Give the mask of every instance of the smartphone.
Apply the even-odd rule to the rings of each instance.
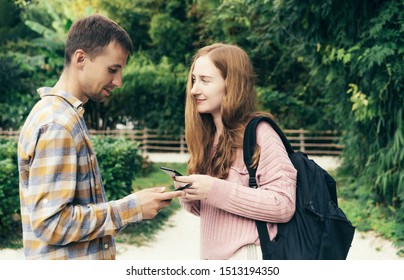
[[[173,178],[175,176],[182,176],[182,174],[175,170],[170,168],[161,166],[160,169]],[[176,191],[184,190],[185,189],[191,186],[192,184],[188,183],[190,184],[186,184],[176,189]]]
[[[173,169],[161,166],[161,167],[159,168],[171,177],[178,176],[182,176],[182,174],[177,171]]]

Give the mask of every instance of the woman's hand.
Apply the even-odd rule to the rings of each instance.
[[[176,176],[172,177],[174,185],[174,187],[176,190],[180,188],[186,186],[184,185],[188,185],[187,183],[183,183],[178,181],[177,182],[175,177]],[[189,177],[187,176],[182,176],[185,177]]]
[[[188,202],[196,200],[201,200],[206,199],[213,185],[214,177],[207,175],[193,174],[195,175],[183,176],[175,176],[174,180],[175,180],[174,186],[177,188],[189,183],[192,185],[188,188],[184,189],[185,194],[186,195],[182,196],[183,201]]]

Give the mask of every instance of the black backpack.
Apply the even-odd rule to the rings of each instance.
[[[289,222],[277,224],[278,232],[274,240],[270,241],[266,225],[264,221],[256,221],[264,260],[339,260],[346,259],[354,236],[355,229],[342,211],[338,206],[335,180],[324,170],[312,160],[308,159],[307,155],[301,152],[295,152],[283,132],[272,119],[265,117],[256,117],[249,122],[244,132],[244,161],[250,176],[249,186],[257,189],[256,176],[256,169],[251,168],[252,158],[256,145],[256,129],[259,122],[264,121],[268,122],[280,136],[292,163],[297,170],[296,203],[296,212]]]

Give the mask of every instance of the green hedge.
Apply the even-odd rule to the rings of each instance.
[[[136,142],[123,139],[117,139],[96,137],[92,137],[106,192],[108,200],[118,199],[134,191],[133,190],[132,184],[136,174],[141,174],[142,162],[142,158],[138,153],[138,145]],[[22,232],[20,214],[19,187],[17,156],[17,142],[13,140],[0,139],[0,238],[0,248],[15,247],[21,247]]]
[[[107,199],[112,200],[119,199],[133,192],[132,184],[136,174],[141,173],[142,163],[142,157],[138,153],[138,143],[134,141],[130,141],[123,138],[119,138],[97,137],[93,136],[92,140],[96,154],[100,169],[106,193]]]
[[[20,239],[21,235],[20,209],[19,194],[18,169],[17,158],[17,144],[15,140],[8,140],[0,139],[0,218],[0,244],[1,248],[5,244],[13,245],[12,244],[11,240]]]

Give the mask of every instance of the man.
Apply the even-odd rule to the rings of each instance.
[[[183,192],[164,192],[164,188],[151,188],[131,194],[119,200],[107,202],[97,161],[83,116],[84,111],[83,106],[89,99],[100,102],[106,100],[114,89],[122,86],[122,71],[133,48],[132,43],[126,31],[109,19],[97,14],[78,21],[71,26],[66,43],[64,70],[54,88],[42,88],[38,89],[41,99],[31,111],[21,131],[18,148],[18,156],[20,179],[20,194],[24,252],[27,259],[115,259],[116,249],[113,237],[128,224],[154,218],[162,207],[168,206],[173,198],[181,196]]]

